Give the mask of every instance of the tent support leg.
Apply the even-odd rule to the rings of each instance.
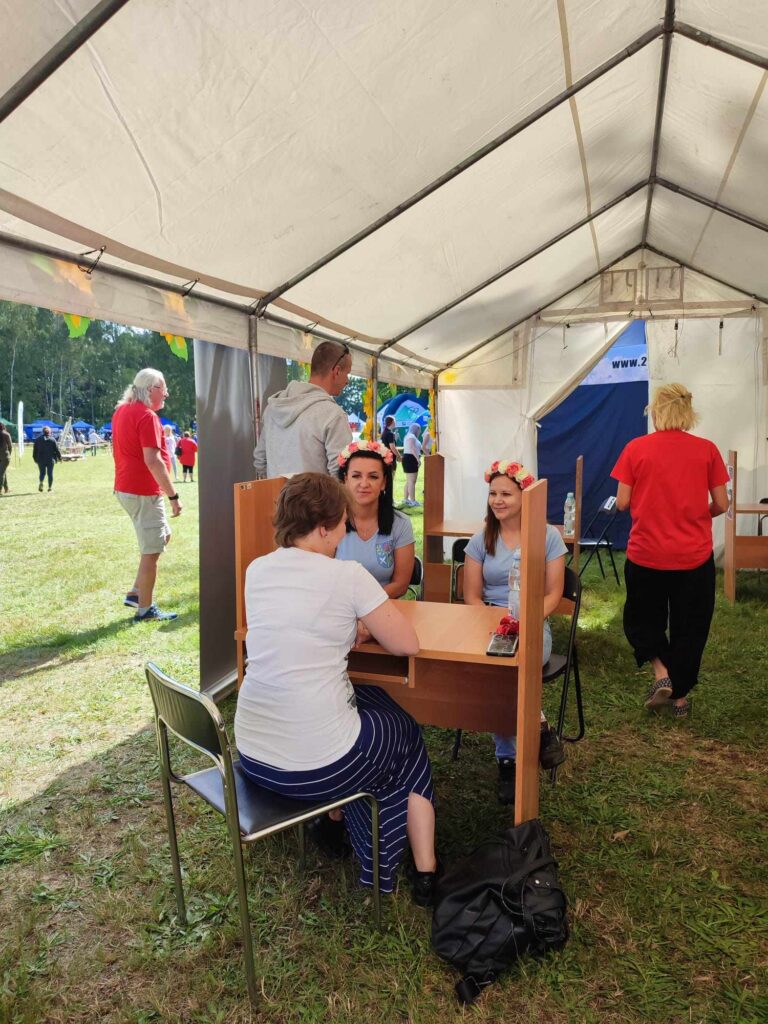
[[[254,311],[248,317],[248,348],[252,405],[252,414],[254,445],[258,444],[261,432],[260,376],[259,371],[258,338],[258,319]]]

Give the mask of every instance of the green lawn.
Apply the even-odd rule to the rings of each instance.
[[[248,867],[264,1005],[251,1012],[245,994],[231,866],[220,822],[194,801],[181,798],[179,815],[191,924],[185,932],[176,923],[155,749],[142,664],[150,656],[181,680],[197,683],[197,485],[180,485],[185,510],[160,568],[157,601],[181,614],[176,623],[133,625],[121,601],[137,562],[132,527],[111,496],[111,462],[105,455],[57,468],[53,493],[39,494],[28,453],[21,469],[10,468],[11,496],[0,498],[2,618],[0,647],[0,1022],[185,1022],[405,1022],[439,1024],[469,1016],[479,1022],[682,1022],[764,1024],[768,1018],[768,805],[763,758],[767,690],[765,662],[767,579],[740,578],[740,601],[734,609],[720,599],[692,719],[683,723],[646,715],[641,706],[648,676],[636,671],[621,630],[622,591],[590,569],[579,640],[588,717],[588,739],[570,751],[556,790],[542,787],[542,811],[571,903],[572,937],[563,953],[539,963],[526,962],[486,993],[477,1007],[464,1015],[451,993],[455,976],[430,953],[428,916],[410,904],[406,886],[385,902],[385,931],[377,935],[369,928],[370,902],[356,887],[353,868],[312,858],[305,877],[295,871],[295,839],[289,835],[256,845]],[[448,862],[508,822],[493,798],[494,770],[489,737],[468,736],[457,764],[449,760],[451,734],[426,730],[437,785],[439,846]],[[419,512],[411,515],[420,537]]]

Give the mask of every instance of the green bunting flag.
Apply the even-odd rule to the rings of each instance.
[[[164,333],[163,336],[167,342],[173,354],[185,361],[188,361],[188,353],[186,339],[181,336]]]
[[[62,315],[67,325],[70,339],[82,337],[86,332],[91,321],[88,317],[82,316],[75,314],[63,313]]]

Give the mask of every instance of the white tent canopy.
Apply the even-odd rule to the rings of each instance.
[[[768,260],[763,258],[768,202],[765,167],[767,128],[768,11],[760,0],[737,0],[726,7],[701,0],[556,0],[538,5],[492,0],[361,0],[357,3],[172,0],[38,0],[0,0],[4,29],[0,67],[0,230],[3,236],[4,297],[58,306],[74,284],[42,270],[12,272],[9,263],[30,263],[15,239],[71,253],[105,248],[100,266],[132,270],[163,285],[193,286],[197,304],[206,295],[288,319],[355,339],[364,353],[388,347],[393,360],[432,374],[644,244],[756,297],[768,294]],[[246,326],[214,306],[205,307],[201,320],[211,339],[244,346]],[[99,17],[104,22],[47,77],[46,55],[68,32],[85,34]],[[132,294],[133,318],[167,328],[166,303]],[[190,300],[174,303],[196,334],[198,306]]]

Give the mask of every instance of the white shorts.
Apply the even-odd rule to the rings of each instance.
[[[120,492],[115,492],[116,497],[133,522],[139,545],[140,555],[162,553],[171,535],[171,530],[167,520],[164,500],[162,495],[137,495]]]

